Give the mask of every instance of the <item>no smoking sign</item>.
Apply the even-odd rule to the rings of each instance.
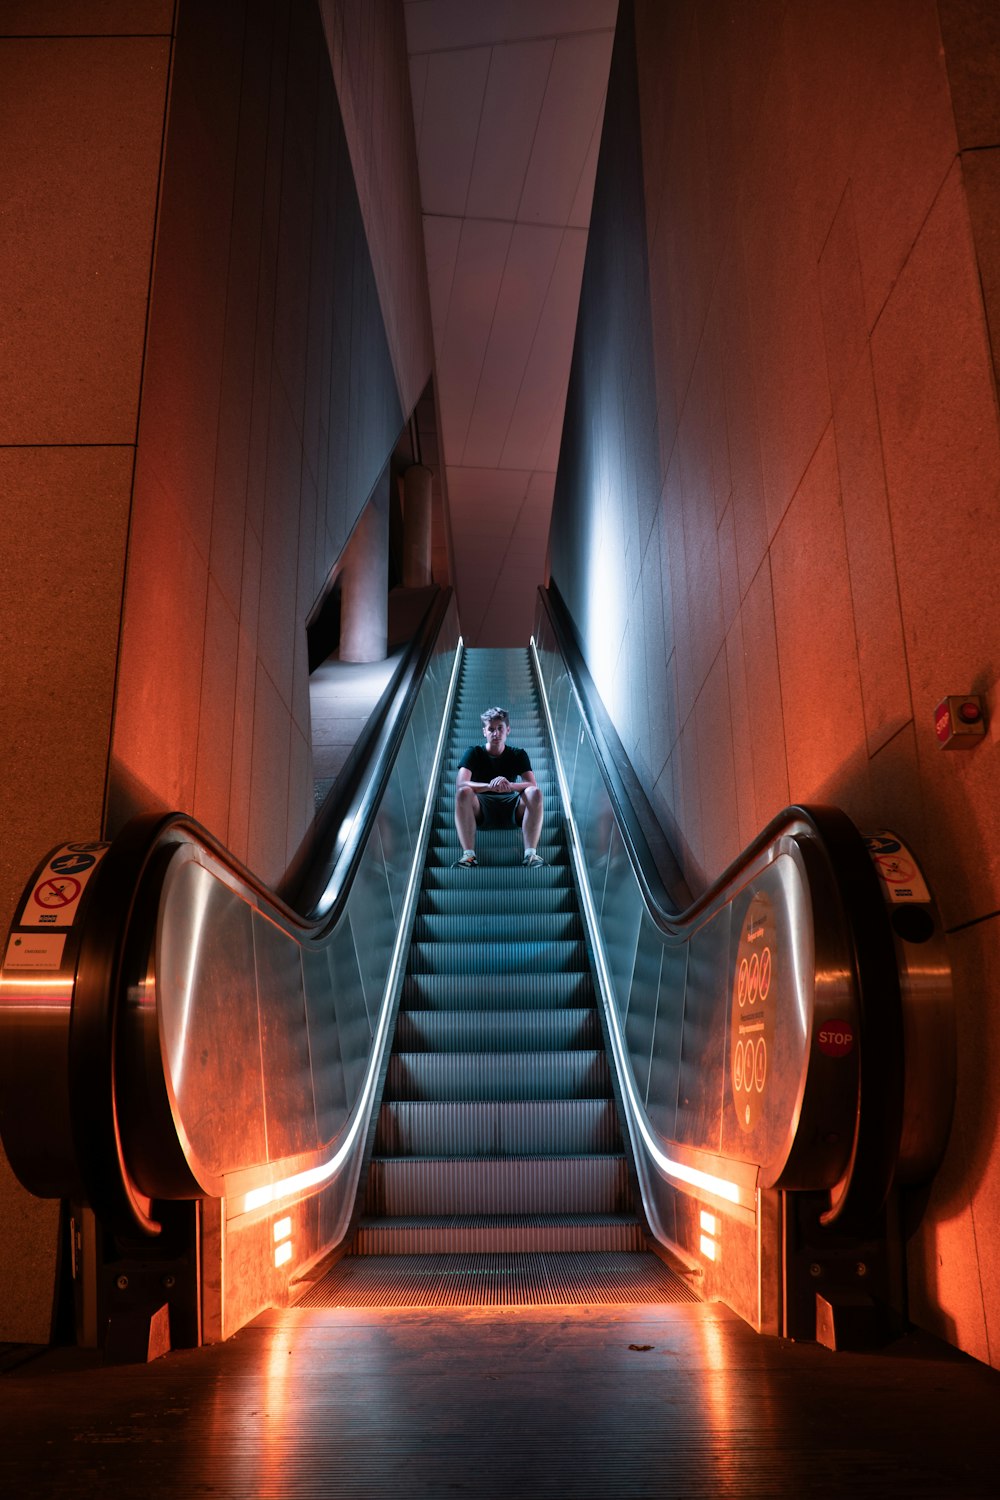
[[[100,843],[76,843],[62,846],[49,859],[26,901],[18,920],[20,927],[64,928],[72,925],[86,886],[106,851],[108,845]]]

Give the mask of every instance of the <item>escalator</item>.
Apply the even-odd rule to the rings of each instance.
[[[484,1300],[495,1305],[628,1295],[670,1300],[690,1293],[647,1249],[612,1086],[584,927],[574,884],[549,740],[528,651],[466,650],[435,808],[392,1053],[385,1082],[361,1217],[350,1256],[303,1305],[417,1300],[432,1305]],[[466,747],[482,739],[480,715],[491,704],[506,705],[512,717],[511,741],[526,749],[545,802],[540,867],[522,866],[523,841],[519,830],[479,830],[475,868],[458,867],[454,816],[455,775]]]
[[[131,825],[111,844],[63,844],[38,865],[19,908],[0,976],[0,1130],[14,1171],[32,1192],[63,1199],[79,1341],[126,1344],[168,1324],[174,1344],[224,1340],[265,1307],[293,1302],[516,1303],[629,1299],[720,1298],[758,1330],[838,1341],[841,1320],[899,1300],[898,1193],[932,1175],[947,1139],[953,1083],[950,981],[939,918],[910,851],[885,830],[865,840],[836,809],[787,808],[696,901],[691,900],[587,672],[557,593],[542,592],[530,652],[464,651],[448,597],[432,609],[343,807],[282,896],[268,890],[191,820],[178,815]],[[482,708],[499,700],[512,711],[512,739],[527,748],[546,802],[540,867],[523,868],[519,831],[480,831],[475,868],[455,868],[454,777],[463,749],[480,739]]]

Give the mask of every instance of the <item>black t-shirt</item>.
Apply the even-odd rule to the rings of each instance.
[[[470,770],[473,782],[489,782],[500,775],[513,783],[532,769],[526,750],[507,744],[499,756],[491,756],[482,745],[470,746],[460,763],[460,767]]]

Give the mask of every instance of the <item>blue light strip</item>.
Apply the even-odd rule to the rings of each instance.
[[[627,1098],[629,1122],[639,1133],[648,1155],[664,1175],[685,1186],[697,1188],[737,1205],[742,1201],[738,1184],[680,1161],[665,1153],[651,1128],[645,1111],[636,1093],[633,1074],[621,1029],[601,931],[582,854],[582,844],[571,805],[570,792],[556,738],[536,643],[533,635],[530,642],[543,709],[552,746],[564,817],[569,831],[571,852],[592,945],[602,1002],[608,1022],[618,1077]]]

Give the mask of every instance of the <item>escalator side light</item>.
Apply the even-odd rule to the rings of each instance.
[[[317,1166],[249,1191],[243,1199],[242,1212],[249,1213],[281,1199],[319,1187],[336,1176],[350,1156],[360,1129],[367,1123],[369,1103],[376,1085],[392,1007],[382,1004],[377,1030],[369,1057],[368,1068],[346,1137],[332,1157]],[[412,863],[384,993],[393,993],[409,951],[408,937],[410,922],[422,874],[422,856],[418,859],[416,852],[426,849],[434,807],[433,791],[437,783],[462,655],[463,640],[460,635],[452,669],[446,703],[428,781],[428,790]]]
[[[738,1184],[677,1161],[665,1153],[655,1135],[636,1092],[628,1051],[622,1033],[614,986],[607,963],[601,927],[596,912],[582,851],[583,846],[573,810],[569,787],[559,750],[536,647],[532,636],[538,687],[551,743],[559,791],[573,859],[577,869],[579,891],[585,911],[585,919],[591,938],[598,983],[616,1057],[616,1070],[631,1108],[631,1119],[642,1138],[649,1156],[663,1174],[737,1205],[742,1202]]]

